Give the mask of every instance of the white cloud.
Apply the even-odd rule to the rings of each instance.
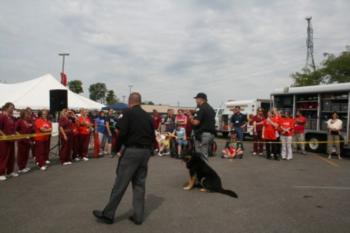
[[[128,85],[132,84],[135,90],[140,91],[146,100],[162,103],[194,105],[193,96],[199,91],[207,92],[211,103],[216,106],[227,99],[244,99],[268,97],[273,89],[289,85],[292,81],[289,77],[290,73],[300,70],[305,62],[305,47],[306,25],[305,16],[312,15],[315,40],[315,60],[321,62],[323,52],[339,53],[349,43],[350,33],[347,29],[350,22],[348,11],[350,4],[347,0],[327,1],[304,0],[292,1],[277,1],[183,0],[115,1],[111,0],[99,1],[68,0],[64,1],[18,1],[3,1],[0,10],[0,79],[13,82],[33,78],[48,72],[58,77],[61,65],[57,52],[67,51],[71,54],[67,59],[66,70],[70,79],[82,79],[87,94],[89,84],[96,82],[105,82],[108,88],[114,89],[120,98],[128,93]]]

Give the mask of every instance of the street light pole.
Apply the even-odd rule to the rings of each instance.
[[[131,94],[132,89],[133,85],[129,85],[128,88],[129,86],[129,94]]]
[[[65,58],[65,56],[69,56],[71,54],[67,53],[60,53],[57,55],[62,56],[62,60],[63,58],[62,63],[62,73],[64,73]]]

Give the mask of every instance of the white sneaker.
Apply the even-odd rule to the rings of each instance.
[[[48,160],[44,162],[47,164],[49,164],[52,163]]]
[[[10,177],[18,177],[19,175],[19,174],[15,172],[11,172],[13,173],[9,174]]]
[[[86,157],[83,157],[82,160],[86,161],[90,160]]]
[[[70,165],[73,163],[69,162],[65,162],[64,161],[63,166]]]
[[[43,166],[39,169],[43,171],[47,170],[47,166]]]
[[[263,156],[263,153],[259,153],[260,156]]]
[[[0,176],[0,181],[4,181],[8,179],[7,178],[6,176]]]
[[[80,158],[76,157],[74,160],[78,162],[79,160],[80,162]]]
[[[19,170],[18,171],[19,174],[23,174],[28,172],[32,169],[28,168],[23,168],[25,169]]]
[[[66,163],[69,165],[72,165],[72,162],[70,161]]]
[[[255,152],[253,152],[252,155],[254,155],[254,156],[258,154]]]
[[[31,169],[27,167],[22,170],[24,174],[25,173],[29,172]]]
[[[158,156],[162,157],[164,155],[162,153],[158,153]]]
[[[294,158],[287,158],[287,160],[292,160]]]
[[[330,155],[329,154],[328,159],[331,159],[332,156]]]

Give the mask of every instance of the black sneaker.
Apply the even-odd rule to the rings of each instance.
[[[129,220],[135,224],[136,225],[140,225],[143,223],[140,221],[136,221],[132,215],[131,217],[130,215]]]

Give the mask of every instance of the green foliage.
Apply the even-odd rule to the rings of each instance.
[[[142,104],[147,105],[155,105],[154,102],[150,101],[145,101],[143,102],[142,103]]]
[[[322,62],[319,68],[314,71],[310,71],[309,69],[305,69],[301,72],[297,72],[291,75],[294,82],[292,86],[305,86],[322,84],[339,83],[350,82],[350,50],[342,52],[338,57],[333,54],[324,53],[325,58]]]
[[[113,90],[109,90],[107,93],[106,98],[106,103],[109,105],[114,104],[119,102],[119,100],[115,94]]]
[[[73,92],[78,94],[83,93],[82,81],[78,80],[71,80],[73,81],[69,81],[68,84],[69,90],[71,90]]]
[[[104,103],[105,101],[107,89],[105,83],[95,83],[90,85],[89,90],[90,96],[89,94],[90,99],[97,101],[101,101],[99,102]]]

